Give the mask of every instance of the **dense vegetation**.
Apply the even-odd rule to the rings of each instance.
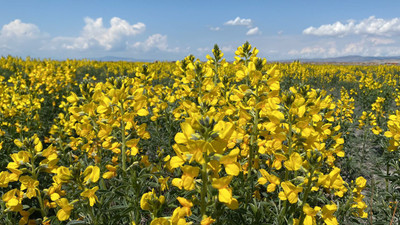
[[[205,224],[398,224],[400,215],[398,208],[400,173],[399,151],[400,133],[400,92],[399,88],[400,70],[399,66],[314,65],[295,62],[288,64],[268,64],[265,59],[257,57],[258,50],[247,43],[238,48],[234,63],[227,63],[217,45],[205,63],[191,55],[176,63],[160,62],[153,63],[105,62],[78,60],[57,61],[1,57],[0,62],[0,189],[1,197],[0,224]]]

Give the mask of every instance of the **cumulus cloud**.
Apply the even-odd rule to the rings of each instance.
[[[224,23],[225,25],[238,26],[246,26],[250,27],[252,24],[252,20],[250,19],[243,19],[245,18],[241,19],[240,17],[236,17],[234,20],[230,20]]]
[[[84,18],[85,25],[80,36],[76,37],[60,37],[54,38],[53,42],[59,43],[63,48],[73,50],[85,50],[91,48],[101,48],[107,50],[122,48],[126,47],[128,42],[132,37],[144,32],[146,27],[143,23],[140,22],[132,25],[127,21],[117,17],[113,17],[110,21],[110,27],[105,27],[102,18],[93,19],[89,17]]]
[[[167,35],[155,34],[150,36],[143,42],[137,42],[131,46],[134,48],[140,49],[144,51],[148,51],[152,49],[157,49],[161,51],[172,52],[176,52],[180,50],[177,48],[169,48],[167,39]]]
[[[24,55],[27,53],[32,54],[36,54],[41,45],[48,40],[48,34],[41,32],[37,25],[30,23],[24,23],[19,19],[15,19],[9,23],[2,26],[0,30],[0,55],[5,55],[9,54],[16,55]]]
[[[397,42],[391,39],[379,38],[364,37],[360,39],[355,38],[351,40],[347,39],[338,39],[332,42],[324,41],[317,44],[312,44],[297,48],[289,50],[287,54],[292,57],[310,58],[347,56],[350,55],[373,56],[395,56],[400,54],[400,48],[396,44]]]
[[[392,36],[400,33],[400,18],[394,18],[386,20],[381,18],[376,18],[372,16],[368,18],[358,22],[354,20],[349,20],[345,23],[338,21],[332,24],[328,24],[322,25],[317,28],[312,26],[307,28],[303,30],[303,34],[321,36],[337,36],[341,37],[353,34],[357,35],[362,34],[371,35],[388,36]]]
[[[224,23],[224,25],[237,26],[245,26],[249,29],[246,33],[247,36],[252,35],[261,34],[261,32],[258,27],[253,27],[253,21],[250,19],[246,19],[238,17],[237,16],[234,20],[230,20]]]
[[[252,35],[261,34],[261,33],[258,27],[254,27],[254,28],[249,29],[246,34],[247,35]]]
[[[15,20],[3,26],[0,32],[0,37],[5,38],[36,38],[42,35],[38,27],[34,24],[28,23],[24,23],[19,19],[15,19]]]

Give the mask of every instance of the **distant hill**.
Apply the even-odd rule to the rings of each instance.
[[[382,64],[389,63],[400,64],[400,56],[394,56],[380,57],[368,56],[352,55],[347,56],[336,57],[324,58],[302,58],[296,59],[280,60],[277,61],[281,62],[292,62],[296,60],[306,63],[346,63],[344,64],[351,63],[369,63]],[[90,58],[91,60],[102,61],[117,62],[115,61],[138,62],[153,62],[156,60],[150,59],[138,59],[126,57],[104,56],[105,57]]]
[[[107,56],[103,56],[105,57],[91,58],[91,60],[100,61],[106,61],[113,62],[118,61],[135,62],[152,62],[155,60],[147,59],[139,59],[123,57]]]
[[[325,63],[377,63],[381,64],[388,63],[400,63],[400,56],[392,56],[382,57],[364,56],[354,55],[350,55],[348,56],[335,57],[327,58],[316,58],[296,59],[301,62],[305,62],[310,63],[308,62]],[[295,61],[293,60],[282,60],[285,61]]]

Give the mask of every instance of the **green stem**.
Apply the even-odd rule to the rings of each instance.
[[[90,207],[90,209],[88,209],[88,211],[92,219],[92,221],[94,225],[98,225],[97,217],[95,215],[94,217],[93,207]]]
[[[290,156],[291,155],[293,151],[292,146],[293,142],[292,137],[293,136],[292,123],[290,113],[288,113],[288,115],[289,121],[288,119],[289,127],[288,143],[289,158]]]
[[[278,225],[284,224],[283,222],[285,221],[282,221],[287,209],[287,200],[285,200],[283,204],[283,209],[279,215],[278,218]]]
[[[252,195],[254,191],[254,184],[255,183],[250,180],[252,173],[253,160],[254,160],[256,152],[258,147],[257,144],[258,132],[259,114],[259,110],[255,108],[259,102],[258,89],[258,85],[256,85],[255,88],[255,95],[256,101],[254,109],[254,123],[252,129],[251,137],[250,142],[250,147],[249,164],[247,177],[247,181],[250,182],[250,186],[251,188],[246,199],[246,204],[249,202]],[[249,76],[246,77],[249,78]]]
[[[123,102],[119,102],[121,103],[120,112],[121,110],[121,127],[122,145],[121,149],[122,159],[122,169],[125,173],[126,171],[126,144],[125,127],[125,122],[123,121],[124,109],[124,104]]]
[[[290,112],[289,114],[290,109],[287,110],[287,115],[289,127],[288,134],[287,139],[288,137],[288,148],[289,156],[291,155],[293,150],[292,147],[292,138],[293,134],[292,129],[292,124],[291,117]],[[284,221],[282,221],[287,209],[287,200],[285,200],[283,204],[283,209],[281,212],[278,217],[278,224],[284,224]],[[287,181],[289,178],[289,171],[287,170],[285,170],[285,180]]]
[[[30,149],[30,152],[32,156],[31,161],[31,168],[32,178],[35,180],[37,180],[37,172],[36,167],[34,161],[35,163],[35,158],[34,154],[36,154],[35,150],[34,149]],[[46,215],[45,208],[43,203],[43,199],[42,199],[40,190],[38,189],[36,189],[37,193],[37,197],[40,207],[40,212],[43,219]]]
[[[303,208],[305,204],[312,187],[312,179],[314,172],[314,168],[312,168],[312,170],[310,172],[310,176],[308,181],[307,188],[305,192],[303,197],[302,202],[300,209],[301,210],[303,210]],[[299,221],[299,225],[303,225],[306,213],[302,213]]]
[[[201,217],[202,219],[205,214],[206,216],[206,208],[207,204],[206,199],[208,183],[208,176],[207,172],[208,156],[206,151],[203,153],[204,161],[202,165],[202,172],[201,170],[202,176],[202,180],[201,199]]]
[[[40,190],[37,190],[37,196],[38,194],[37,198],[39,202],[40,207],[40,211],[42,218],[46,217],[46,214],[48,213],[46,213],[42,198]]]
[[[386,179],[385,177],[386,192],[390,191],[389,190],[389,179],[388,181],[390,166],[388,161],[386,164]]]
[[[359,168],[362,168],[362,164],[363,164],[365,160],[366,150],[365,151],[366,147],[366,142],[368,138],[367,139],[368,131],[369,128],[368,127],[364,127],[363,140],[362,153],[361,160],[359,162]],[[367,122],[368,123],[369,123],[368,119]]]
[[[249,162],[248,169],[247,180],[250,184],[251,189],[250,190],[246,199],[246,203],[248,203],[249,202],[251,197],[254,190],[254,183],[251,179],[253,163],[255,156],[257,148],[257,138],[258,124],[259,120],[258,115],[259,114],[258,110],[255,110],[254,120],[254,124],[253,124],[251,136],[250,141],[250,149]]]
[[[215,63],[214,67],[215,66],[214,70],[215,70],[214,78],[213,82],[214,80],[214,85],[217,86],[218,80],[218,62],[215,58]]]

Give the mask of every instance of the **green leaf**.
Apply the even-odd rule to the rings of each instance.
[[[67,225],[82,225],[87,223],[84,221],[73,220],[73,221],[68,222]]]

